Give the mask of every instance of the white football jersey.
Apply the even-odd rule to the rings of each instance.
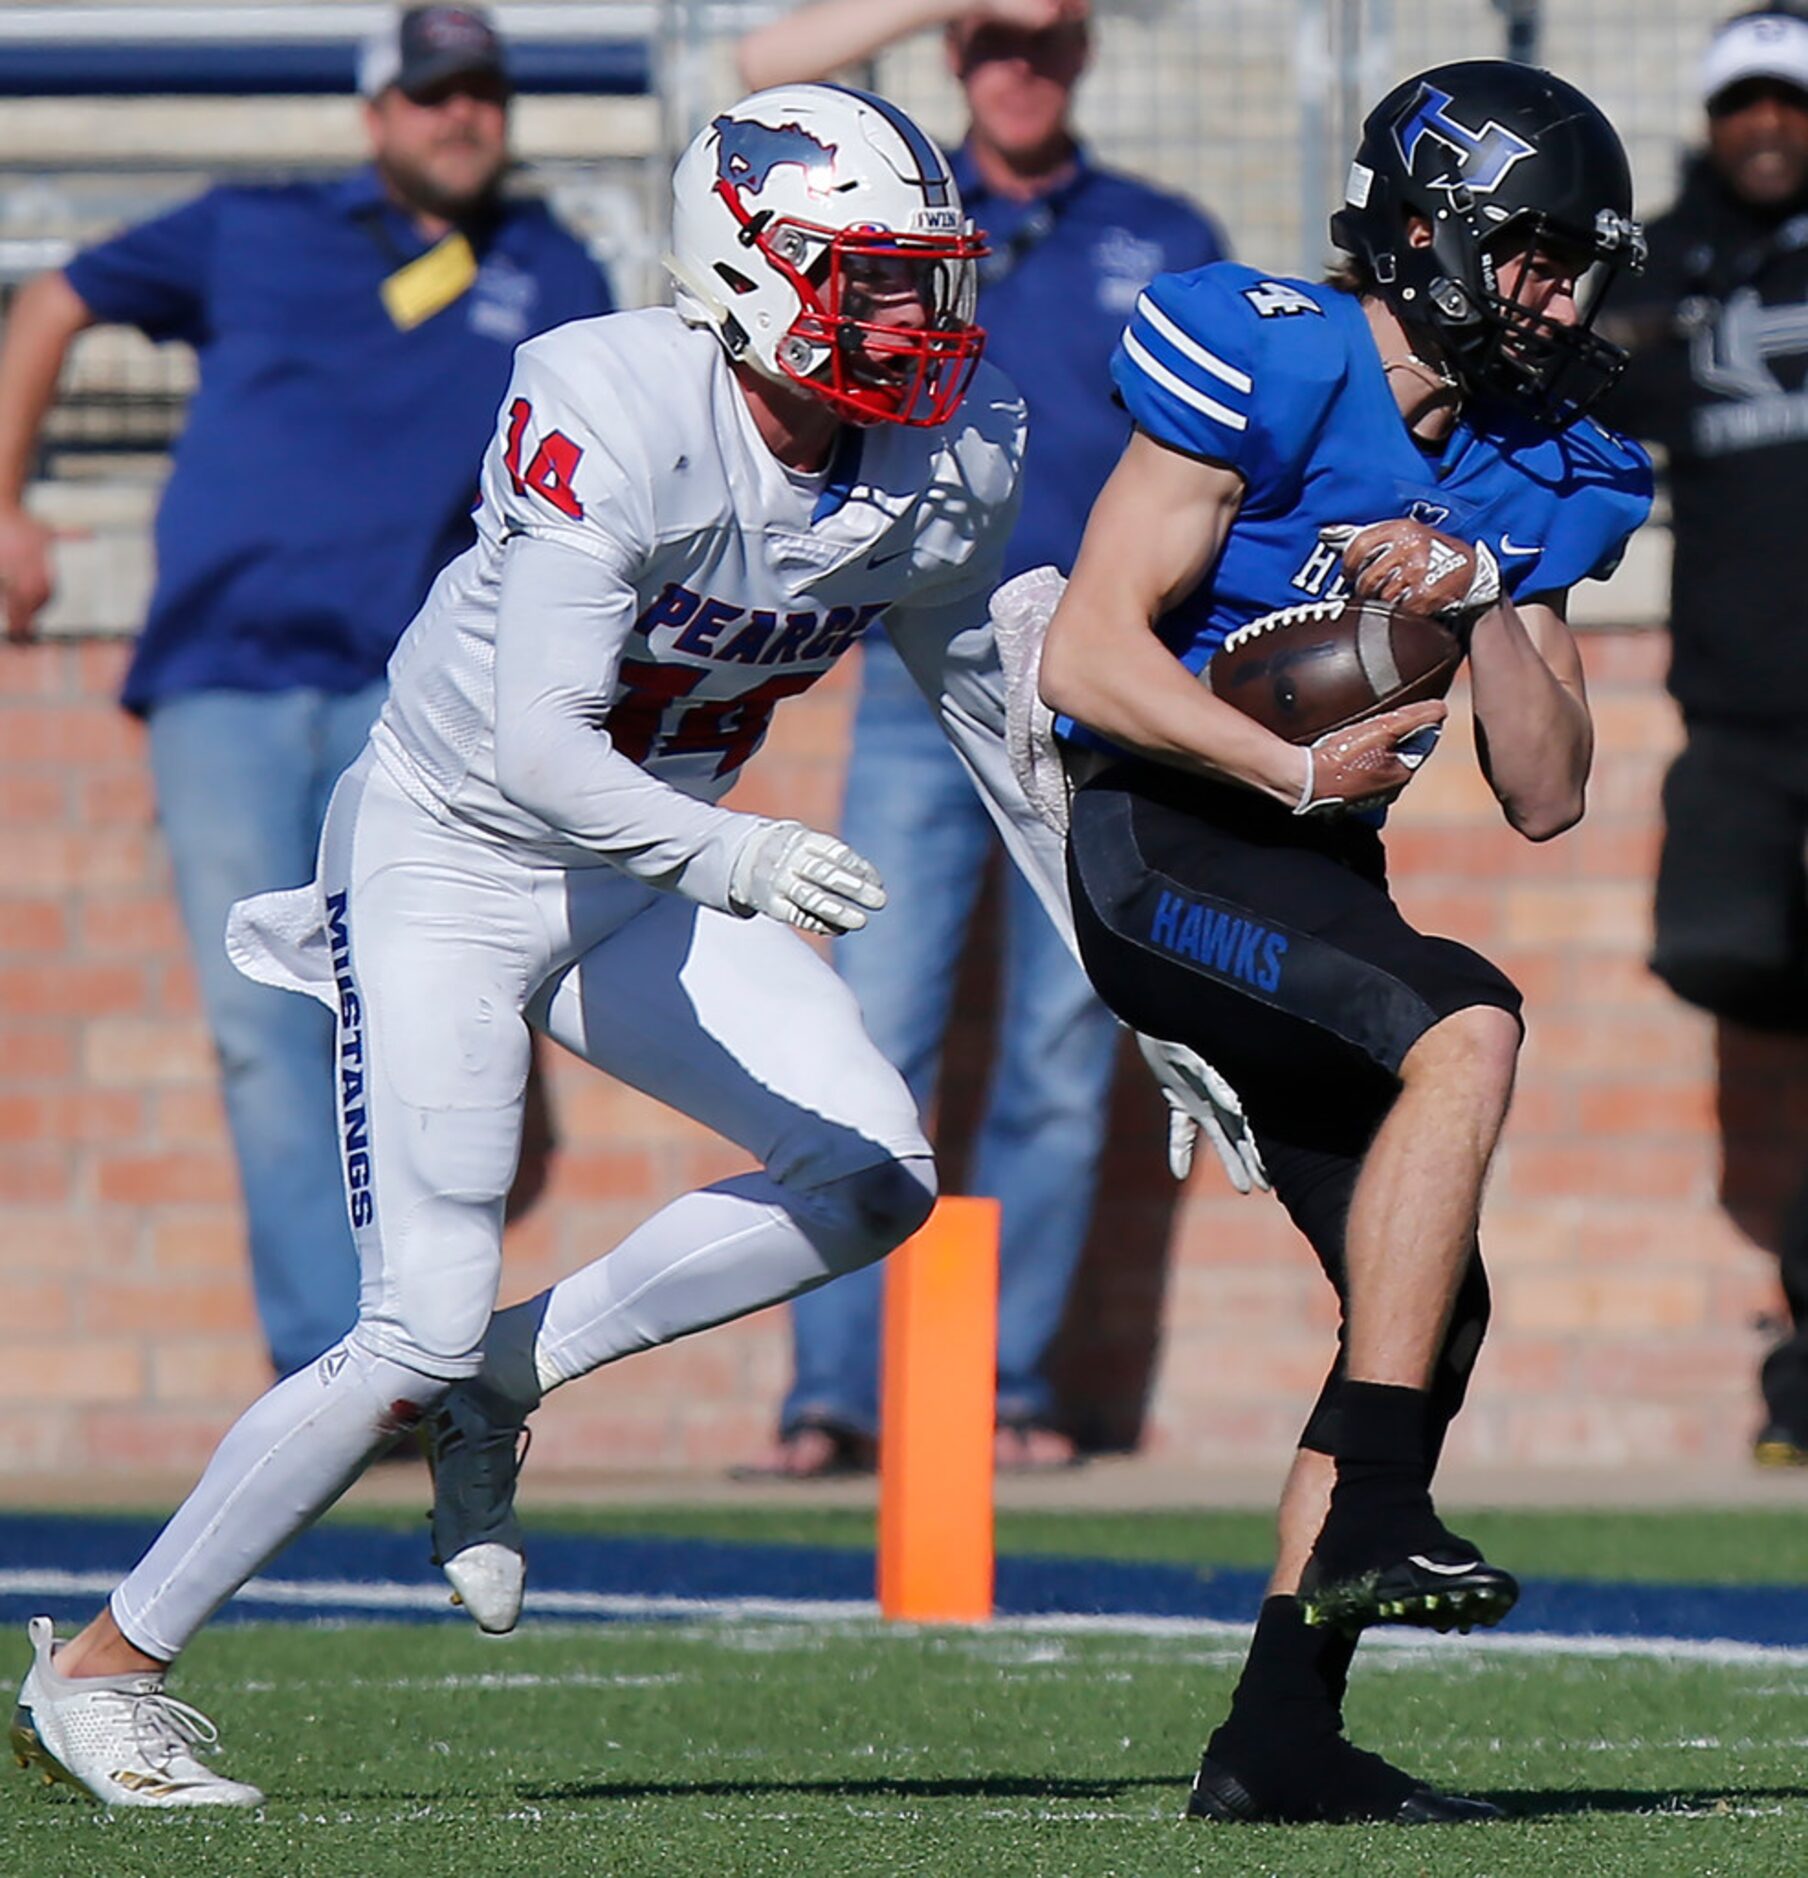
[[[602,860],[704,902],[718,904],[746,823],[713,806],[764,738],[775,704],[808,688],[873,624],[882,620],[947,719],[966,674],[984,667],[976,713],[1001,728],[1002,704],[986,611],[1015,512],[1025,426],[1023,404],[1002,374],[982,364],[961,408],[944,427],[844,429],[834,463],[816,476],[788,471],[765,447],[716,337],[656,308],[575,322],[523,345],[484,465],[475,545],[444,570],[390,662],[391,693],[373,738],[385,767],[423,804],[488,836],[577,864]]]

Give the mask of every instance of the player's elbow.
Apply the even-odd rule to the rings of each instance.
[[[1085,661],[1076,655],[1069,635],[1060,633],[1052,626],[1044,644],[1038,676],[1038,691],[1042,702],[1053,712],[1085,722],[1090,689],[1084,682]]]
[[[1548,842],[1577,825],[1585,813],[1585,792],[1578,787],[1566,794],[1530,801],[1507,799],[1502,804],[1507,821],[1522,837],[1534,843]]]
[[[495,739],[495,777],[498,790],[514,806],[543,821],[557,823],[557,806],[549,786],[552,765],[546,763],[544,743],[530,735],[507,735],[499,721]]]

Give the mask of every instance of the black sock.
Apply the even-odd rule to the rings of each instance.
[[[1433,1510],[1428,1487],[1428,1393],[1395,1385],[1344,1381],[1337,1400],[1336,1477],[1327,1520],[1314,1554],[1315,1575],[1322,1579],[1350,1575],[1390,1562],[1404,1550],[1431,1550],[1452,1542]]]
[[[1351,1633],[1332,1627],[1324,1627],[1314,1633],[1321,1639],[1315,1667],[1336,1714],[1339,1729],[1343,1722],[1342,1710],[1347,1688],[1349,1674],[1360,1638],[1360,1633]]]
[[[1259,1805],[1281,1818],[1386,1817],[1419,1785],[1408,1773],[1352,1746],[1342,1737],[1340,1704],[1357,1641],[1341,1633],[1307,1628],[1296,1597],[1276,1596],[1265,1600],[1229,1714],[1210,1739],[1207,1757],[1238,1780]]]
[[[1297,1598],[1273,1595],[1264,1601],[1228,1717],[1213,1734],[1207,1753],[1231,1767],[1257,1792],[1289,1764],[1297,1766],[1304,1743],[1330,1740],[1341,1728],[1341,1696],[1355,1644],[1338,1632],[1307,1627]]]
[[[1341,1478],[1349,1466],[1415,1471],[1423,1484],[1427,1450],[1428,1392],[1403,1386],[1346,1380],[1340,1384],[1337,1401],[1335,1449]]]

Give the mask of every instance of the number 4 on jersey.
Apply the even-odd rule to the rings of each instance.
[[[1285,283],[1269,280],[1244,290],[1244,296],[1263,318],[1284,317],[1306,314],[1322,315],[1322,308],[1306,293]]]
[[[584,510],[571,485],[582,452],[581,448],[559,431],[549,432],[537,445],[524,471],[522,461],[527,431],[533,417],[530,401],[517,397],[510,406],[504,462],[516,494],[532,490],[572,520],[583,520]]]

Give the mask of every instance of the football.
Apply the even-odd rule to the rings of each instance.
[[[1389,708],[1446,695],[1465,654],[1460,640],[1443,621],[1370,600],[1333,600],[1281,609],[1236,628],[1212,656],[1203,678],[1214,694],[1287,740],[1300,744]]]

